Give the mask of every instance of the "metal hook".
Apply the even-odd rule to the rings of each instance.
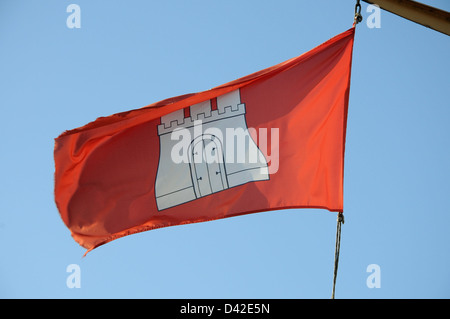
[[[355,7],[355,11],[354,22],[356,24],[360,23],[363,19],[363,18],[361,14],[361,7],[360,0],[357,0]]]

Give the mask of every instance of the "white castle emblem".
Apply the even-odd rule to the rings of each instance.
[[[217,97],[217,109],[212,111],[211,100],[196,104],[189,107],[190,116],[186,117],[183,109],[174,112],[161,117],[161,123],[158,127],[158,133],[160,140],[160,155],[157,175],[155,183],[155,192],[157,207],[159,211],[185,203],[208,195],[251,182],[269,180],[269,173],[266,159],[250,135],[247,126],[245,116],[245,104],[241,103],[239,89],[221,96]],[[253,151],[257,152],[258,161],[244,161],[228,160],[240,151],[237,143],[223,140],[230,129],[245,137],[245,154]],[[172,138],[172,132],[182,129],[190,133],[191,138],[188,144],[185,161],[174,161],[171,155],[176,144],[181,142]],[[201,133],[197,133],[199,122],[202,129]],[[210,134],[206,132],[218,132]]]

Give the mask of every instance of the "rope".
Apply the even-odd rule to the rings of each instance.
[[[340,249],[341,229],[341,225],[344,224],[344,217],[343,212],[338,212],[337,221],[336,239],[335,254],[334,268],[333,281],[332,294],[331,298],[335,300],[335,289],[338,269]],[[354,20],[353,27],[354,27],[363,20],[363,18],[361,14],[361,7],[360,0],[356,0]]]
[[[341,225],[344,224],[344,219],[343,212],[338,212],[337,223],[336,237],[335,258],[334,266],[333,285],[332,294],[331,298],[334,299],[335,297],[335,290],[337,275],[339,259],[340,248],[341,230]]]

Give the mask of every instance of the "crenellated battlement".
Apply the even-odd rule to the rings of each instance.
[[[245,114],[245,104],[241,103],[239,90],[235,90],[217,98],[217,110],[212,110],[211,104],[211,100],[206,101],[190,106],[190,116],[185,118],[183,109],[176,111],[161,117],[161,123],[158,127],[158,135],[170,133],[177,128],[188,128],[194,126],[194,121],[201,120],[203,124]]]
[[[157,206],[159,211],[186,203],[208,195],[251,182],[269,180],[268,165],[263,154],[250,134],[247,127],[245,103],[241,103],[239,89],[217,97],[217,109],[212,108],[213,99],[189,106],[189,116],[185,116],[186,110],[182,109],[161,117],[161,123],[158,127],[158,133],[160,141],[160,156],[157,177],[155,181],[155,195]],[[235,138],[244,143],[235,143]],[[177,134],[173,135],[174,130],[182,135]],[[232,132],[232,136],[227,136],[228,132]],[[253,158],[258,160],[244,160]]]

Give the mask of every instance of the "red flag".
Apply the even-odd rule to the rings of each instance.
[[[84,126],[61,134],[55,141],[55,200],[62,218],[77,242],[89,251],[119,237],[156,228],[211,220],[263,211],[291,208],[321,208],[333,211],[343,211],[343,172],[345,140],[354,27],[310,51],[287,61],[204,92],[170,98],[139,109],[100,118]]]

